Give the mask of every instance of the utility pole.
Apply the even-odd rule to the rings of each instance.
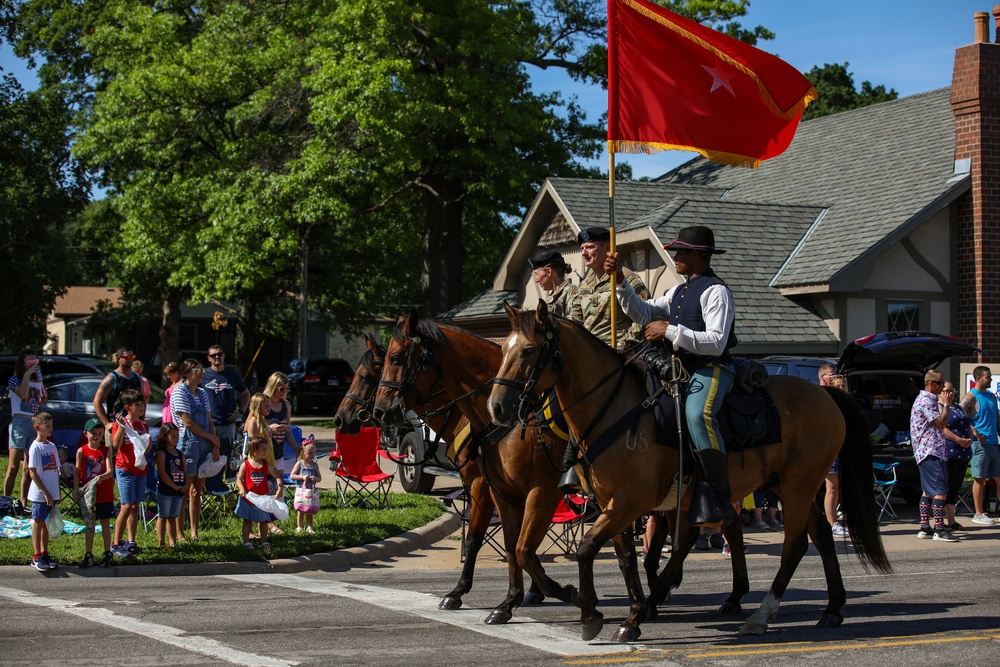
[[[302,238],[300,255],[301,263],[300,269],[301,271],[300,282],[300,333],[297,357],[308,357],[308,318],[309,314],[308,303],[308,247],[307,234]]]

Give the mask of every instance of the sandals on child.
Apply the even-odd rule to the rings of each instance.
[[[270,543],[265,541],[265,542],[261,542],[260,549],[265,550],[270,549],[271,547]]]
[[[255,548],[253,544],[249,541],[248,541],[243,544],[244,548],[248,550],[249,551],[253,551]]]

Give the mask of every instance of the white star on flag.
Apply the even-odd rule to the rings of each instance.
[[[710,92],[713,92],[722,87],[728,90],[735,98],[735,93],[729,82],[737,75],[734,73],[730,74],[706,65],[701,65],[705,70],[710,73],[713,78],[712,85]]]

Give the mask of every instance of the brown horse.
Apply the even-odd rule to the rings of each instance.
[[[488,485],[484,481],[478,462],[467,460],[468,448],[456,446],[457,458],[456,463],[463,483],[469,490],[469,521],[466,536],[466,556],[460,578],[455,588],[441,599],[439,608],[450,610],[459,609],[462,605],[462,596],[471,591],[477,558],[483,544],[495,507]],[[372,420],[372,405],[382,376],[387,349],[380,345],[373,336],[366,336],[366,350],[349,389],[341,403],[334,418],[335,427],[343,433],[357,433],[363,424]],[[439,414],[428,420],[429,426],[447,442],[454,443],[464,431],[469,422],[455,410],[453,415]],[[532,585],[531,601],[539,602],[544,596]],[[417,460],[398,461],[400,466],[421,465]],[[434,387],[430,393],[440,393],[441,387]],[[459,416],[457,421],[450,417]]]
[[[470,469],[477,460],[482,474],[472,482],[489,488],[500,514],[509,573],[509,589],[506,597],[486,618],[488,624],[506,623],[524,599],[523,572],[527,571],[542,594],[572,604],[576,604],[576,589],[571,586],[561,586],[546,575],[536,554],[563,493],[556,488],[566,443],[549,432],[530,425],[525,431],[494,427],[491,423],[486,406],[489,386],[499,367],[502,354],[497,344],[456,328],[438,325],[431,321],[419,321],[414,312],[397,326],[387,352],[386,363],[372,414],[380,423],[398,426],[407,407],[424,416],[450,414],[456,420],[463,416],[470,422],[472,439],[464,453]]]
[[[579,599],[584,640],[594,639],[603,627],[603,616],[597,612],[592,563],[601,546],[611,538],[618,552],[630,552],[631,567],[625,574],[631,611],[614,639],[631,641],[639,637],[639,624],[649,612],[639,584],[632,543],[621,544],[620,533],[638,517],[661,504],[678,469],[677,451],[656,442],[656,430],[651,410],[638,411],[626,430],[616,434],[608,430],[647,398],[644,380],[620,356],[576,323],[548,316],[544,302],[536,312],[506,308],[514,329],[503,344],[504,358],[490,398],[490,411],[497,423],[512,424],[526,411],[525,403],[554,387],[573,435],[581,438],[581,453],[587,467],[578,466],[603,511],[581,542],[578,554],[580,577]],[[806,531],[819,551],[825,568],[829,602],[818,624],[823,628],[839,625],[846,596],[830,529],[814,500],[833,460],[840,454],[841,501],[851,529],[851,540],[860,558],[880,571],[891,571],[878,530],[872,486],[871,446],[860,410],[844,392],[828,390],[798,378],[774,377],[764,387],[777,404],[781,417],[781,443],[729,455],[729,471],[733,497],[742,498],[758,488],[773,488],[782,501],[785,514],[784,541],[780,568],[760,608],[745,623],[740,633],[762,634],[776,615],[781,598],[799,561],[807,550]],[[658,578],[649,598],[652,604],[665,597],[666,569]],[[612,438],[605,452],[587,452],[605,439]],[[687,553],[682,547],[676,557],[682,559]]]

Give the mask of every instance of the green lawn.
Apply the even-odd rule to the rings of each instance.
[[[443,514],[443,506],[437,498],[408,494],[390,494],[391,509],[381,510],[337,507],[333,490],[321,490],[321,507],[312,520],[316,535],[295,534],[295,512],[290,507],[290,520],[277,523],[286,533],[268,537],[272,547],[268,552],[248,551],[242,546],[241,531],[242,521],[232,513],[236,495],[232,494],[229,512],[203,518],[198,543],[179,544],[176,548],[159,549],[152,521],[147,532],[140,525],[136,541],[142,549],[141,553],[121,563],[130,564],[214,562],[276,559],[327,551],[371,543],[424,525]],[[49,554],[61,564],[73,565],[83,557],[85,550],[84,533],[72,535],[65,534],[50,542]],[[0,565],[29,564],[32,555],[30,538],[9,539],[0,537]],[[67,520],[83,524],[71,498],[64,498],[60,506]],[[95,538],[95,557],[99,558],[103,550],[103,537],[99,533]],[[6,471],[7,458],[0,456],[0,471]],[[348,505],[353,500],[349,494]]]

